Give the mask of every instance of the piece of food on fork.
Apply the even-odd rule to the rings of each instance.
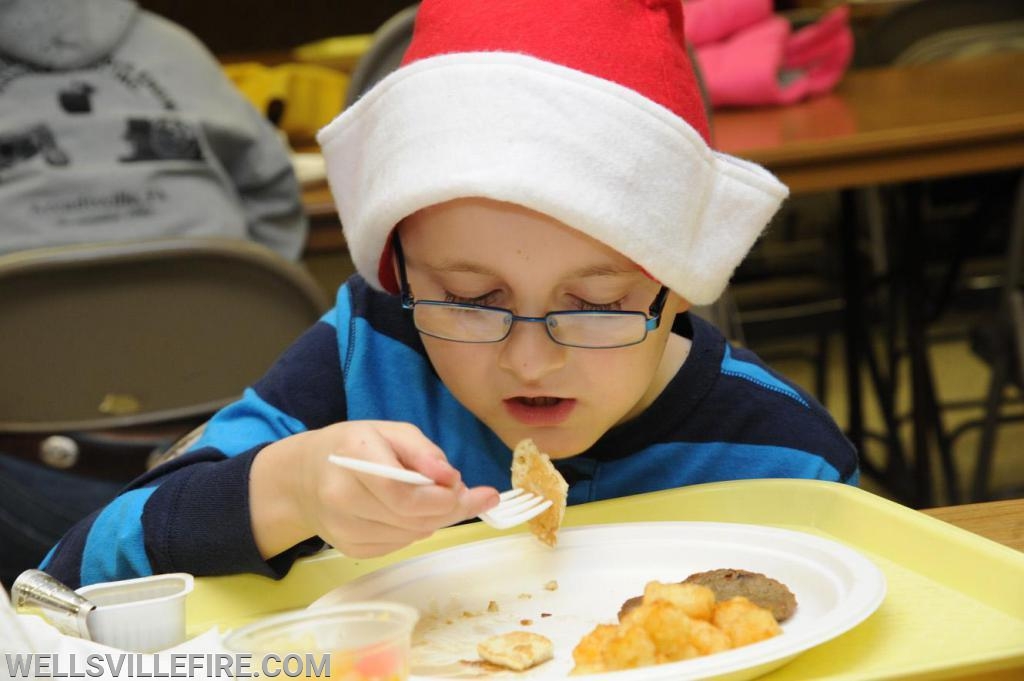
[[[511,486],[538,495],[552,502],[551,506],[542,513],[528,522],[528,526],[533,534],[544,544],[553,547],[557,544],[557,532],[563,521],[568,490],[568,484],[554,466],[549,456],[539,451],[532,439],[527,438],[519,442],[514,450],[511,468]]]

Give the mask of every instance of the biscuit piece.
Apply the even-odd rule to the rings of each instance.
[[[554,547],[557,541],[557,533],[565,513],[568,485],[562,476],[555,468],[548,455],[540,452],[532,440],[528,438],[519,442],[514,451],[511,470],[511,480],[513,488],[519,488],[550,500],[552,504],[548,509],[528,522],[529,528],[538,539],[546,545]]]
[[[685,579],[683,583],[699,584],[710,588],[715,594],[717,600],[721,602],[739,596],[745,597],[753,603],[770,611],[778,623],[791,617],[797,606],[796,598],[784,584],[763,574],[739,569],[717,569],[693,574]]]
[[[478,644],[477,651],[481,658],[488,662],[517,671],[523,671],[553,658],[553,645],[550,639],[536,633],[521,631],[514,631],[491,637]]]

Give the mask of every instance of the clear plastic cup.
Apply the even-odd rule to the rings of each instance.
[[[412,631],[420,615],[411,606],[383,601],[343,604],[321,609],[293,611],[268,617],[229,632],[222,641],[224,648],[233,653],[246,654],[252,672],[265,676],[268,672],[280,678],[317,678],[335,681],[407,681],[409,674]]]

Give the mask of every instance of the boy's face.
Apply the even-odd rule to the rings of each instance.
[[[432,365],[455,397],[496,433],[509,448],[527,436],[554,458],[566,458],[586,450],[608,429],[641,413],[659,394],[684,360],[683,340],[670,334],[673,317],[689,305],[675,294],[669,294],[660,325],[640,344],[612,349],[584,349],[556,344],[547,334],[544,324],[516,322],[506,340],[494,343],[462,343],[421,335]],[[461,199],[422,210],[403,221],[400,233],[411,291],[415,299],[469,303],[506,308],[518,315],[539,317],[550,311],[575,310],[647,311],[661,287],[631,261],[605,245],[549,217],[512,204],[482,199]]]

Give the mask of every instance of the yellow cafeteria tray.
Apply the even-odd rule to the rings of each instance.
[[[761,678],[772,681],[818,679],[1024,679],[1024,554],[859,489],[834,483],[781,479],[714,483],[569,507],[565,525],[684,520],[750,523],[803,531],[836,540],[860,551],[881,568],[889,585],[881,607],[863,623],[839,637],[799,655],[794,661]],[[271,612],[303,607],[344,582],[406,558],[455,545],[523,531],[521,527],[500,533],[478,522],[442,530],[429,539],[382,558],[367,560],[348,559],[331,550],[297,562],[289,574],[279,582],[251,575],[199,579],[187,605],[188,631],[195,635],[217,625],[226,629]]]

